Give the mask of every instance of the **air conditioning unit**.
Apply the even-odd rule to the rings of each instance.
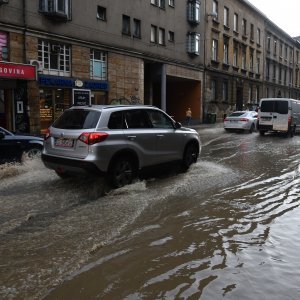
[[[61,48],[60,45],[51,45],[51,51],[55,53],[59,53]]]
[[[31,60],[29,61],[30,65],[36,66],[36,70],[38,71],[42,71],[43,67],[41,62],[37,60]]]
[[[9,2],[9,0],[0,0],[0,5],[3,4],[8,4]]]

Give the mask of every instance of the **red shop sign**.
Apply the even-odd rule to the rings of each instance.
[[[20,64],[6,63],[0,63],[0,78],[22,79],[31,80],[36,80],[36,67],[31,65]]]

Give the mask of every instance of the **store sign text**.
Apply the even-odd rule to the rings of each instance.
[[[34,66],[28,65],[14,64],[4,63],[0,63],[0,78],[5,78],[20,79],[35,80],[36,78],[36,69]]]
[[[71,88],[78,87],[78,85],[76,85],[76,81],[78,84],[79,79],[69,78],[52,77],[48,76],[39,76],[38,80],[40,85],[43,86],[48,86],[64,88]],[[89,81],[82,81],[82,87],[86,89],[97,90],[108,90],[108,84],[107,82]]]

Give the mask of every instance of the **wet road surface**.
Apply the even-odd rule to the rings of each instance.
[[[300,246],[300,193],[300,135],[291,138],[269,135],[261,137],[256,133],[252,134],[225,133],[221,127],[199,129],[203,145],[201,159],[185,174],[176,174],[172,172],[110,192],[101,180],[76,180],[62,181],[52,172],[44,168],[39,160],[29,161],[20,166],[11,165],[1,166],[0,173],[0,298],[5,299],[230,299],[300,299],[300,262],[298,258]]]

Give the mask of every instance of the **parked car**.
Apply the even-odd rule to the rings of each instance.
[[[229,116],[224,119],[224,126],[225,130],[229,131],[230,130],[240,130],[244,131],[246,130],[250,132],[251,134],[255,129],[256,131],[258,113],[254,111],[236,111],[232,113]]]
[[[15,161],[16,162],[21,162],[25,155],[30,158],[42,155],[41,154],[43,146],[43,138],[41,137],[29,135],[21,134],[15,134],[1,127],[0,128],[0,163],[11,162]]]
[[[293,137],[295,132],[300,130],[300,101],[298,100],[286,98],[265,98],[260,100],[258,115],[258,129],[261,135],[263,135],[267,132],[280,132]]]
[[[119,187],[131,183],[141,170],[145,168],[179,160],[183,169],[187,170],[192,163],[196,162],[201,149],[199,134],[193,129],[183,127],[163,111],[153,106],[138,105],[134,106],[126,105],[112,105],[105,106],[72,107],[63,113],[46,132],[42,157],[45,166],[55,171],[59,176],[63,178],[78,174],[94,174],[105,175],[112,187]]]

